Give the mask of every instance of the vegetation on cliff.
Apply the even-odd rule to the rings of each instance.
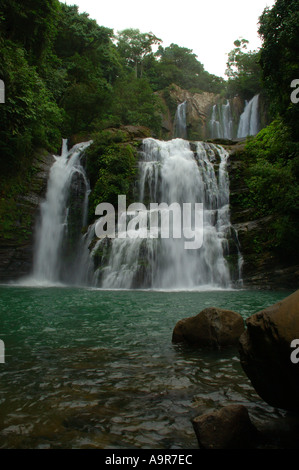
[[[233,184],[243,188],[234,203],[250,215],[250,220],[259,220],[268,216],[267,229],[262,231],[250,241],[251,248],[257,254],[273,252],[282,262],[295,263],[299,261],[299,255],[296,247],[299,241],[299,202],[299,144],[290,140],[290,130],[279,117],[254,138],[248,139],[244,147],[237,157],[243,163],[235,176],[237,180]]]
[[[264,129],[254,138],[248,139],[243,157],[246,161],[245,183],[249,189],[241,199],[244,208],[251,208],[254,218],[272,216],[267,231],[262,239],[256,241],[256,251],[270,250],[278,254],[280,259],[288,262],[295,263],[299,261],[299,253],[297,249],[299,238],[299,138],[298,130],[299,116],[299,104],[293,103],[291,99],[291,84],[293,80],[299,78],[298,51],[299,32],[298,28],[299,10],[297,1],[277,0],[272,9],[266,9],[260,19],[260,26],[259,31],[263,40],[263,46],[260,52],[261,75],[263,90],[267,95],[272,119],[272,123]]]

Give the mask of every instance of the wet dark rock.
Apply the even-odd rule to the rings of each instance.
[[[247,330],[241,335],[239,351],[241,364],[256,391],[262,399],[272,406],[286,410],[299,411],[299,363],[293,363],[291,359],[291,353],[295,350],[290,347],[293,340],[299,338],[299,290],[283,300],[253,315],[246,320]]]
[[[252,448],[256,445],[258,434],[257,430],[251,421],[246,407],[242,405],[227,405],[219,410],[199,416],[193,419],[192,423],[198,442],[200,448],[205,449],[241,449]]]
[[[46,191],[48,178],[50,169],[54,161],[53,155],[39,150],[33,160],[32,165],[32,175],[30,181],[26,182],[28,188],[22,194],[18,194],[15,199],[14,212],[9,215],[15,218],[14,222],[11,227],[3,231],[0,237],[0,282],[5,282],[18,279],[31,273],[33,262],[33,250],[35,234],[35,226],[38,218],[39,210],[39,206],[45,195]]]
[[[198,315],[180,320],[175,326],[173,331],[172,342],[175,343],[185,343],[199,347],[207,347],[219,349],[223,347],[234,345],[238,343],[239,338],[244,331],[244,322],[242,316],[238,313],[228,310],[213,307],[202,310]]]

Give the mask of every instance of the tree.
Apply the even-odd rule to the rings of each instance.
[[[149,81],[155,91],[164,89],[174,83],[184,89],[192,91],[208,91],[218,93],[224,88],[224,80],[211,74],[204,70],[203,64],[199,61],[195,53],[190,49],[176,45],[178,44],[172,44],[165,48],[160,45],[156,53],[148,55],[144,61],[144,75]]]
[[[1,27],[0,29],[4,37],[22,47],[27,51],[30,64],[39,65],[43,59],[46,51],[50,48],[55,34],[55,26],[60,7],[59,0],[2,0],[0,9]]]
[[[290,97],[292,89],[291,84],[294,79],[299,79],[299,66],[298,62],[299,52],[299,7],[298,0],[277,0],[273,7],[265,9],[259,20],[259,33],[263,42],[261,52],[261,58],[260,62],[262,69],[262,76],[263,84],[269,97],[273,117],[278,114],[282,116],[285,122],[291,127],[293,138],[298,141],[299,106],[292,103]]]
[[[119,79],[116,83],[114,89],[114,98],[111,109],[113,114],[119,118],[119,122],[126,125],[128,124],[145,126],[153,130],[158,135],[161,128],[161,103],[157,95],[155,95],[148,81],[144,78],[136,78],[133,74]]]
[[[228,57],[226,75],[231,78],[236,78],[240,72],[240,71],[244,71],[244,56],[246,56],[247,47],[249,41],[245,39],[239,39],[234,41],[235,48],[229,52]]]
[[[238,95],[245,99],[250,99],[261,90],[261,68],[259,64],[260,52],[256,51],[248,51],[248,47],[249,41],[243,38],[235,41],[234,44],[235,48],[229,52],[227,64],[226,74],[229,78],[227,86],[228,95],[232,97]]]
[[[164,78],[164,87],[172,83],[175,83],[183,88],[189,89],[193,87],[196,88],[197,83],[199,76],[203,73],[204,69],[203,65],[198,60],[196,55],[192,50],[172,43],[171,45],[165,48],[160,46],[155,56],[159,58],[159,69],[161,73],[162,81]]]
[[[146,33],[141,33],[139,29],[133,29],[131,28],[118,32],[117,41],[117,45],[120,56],[124,59],[125,63],[130,67],[134,68],[136,78],[142,78],[143,74],[143,64],[144,58],[152,52],[152,46],[161,43],[161,39],[157,38],[152,32]]]
[[[53,90],[60,106],[66,111],[65,124],[63,128],[65,135],[76,133],[89,129],[94,120],[99,121],[106,113],[110,105],[114,83],[121,71],[121,63],[116,47],[112,41],[113,33],[112,29],[100,26],[85,13],[79,14],[77,6],[62,5],[57,26],[57,33],[54,45],[55,61],[51,59],[51,64],[56,65],[60,62],[60,66],[47,70],[47,77],[50,73],[52,83],[49,84],[50,89],[55,82],[58,86],[59,94]],[[59,82],[61,75],[63,80]]]
[[[87,13],[78,14],[78,6],[70,6],[61,4],[61,10],[57,27],[57,33],[54,45],[55,54],[63,61],[62,66],[68,67],[73,65],[73,57],[77,55],[82,56],[89,60],[93,67],[101,71],[101,75],[111,84],[119,74],[121,66],[115,47],[112,42],[113,34],[113,30],[102,26],[98,25],[95,20],[90,19]]]
[[[5,105],[1,105],[0,124],[0,139],[2,176],[22,168],[25,163],[24,159],[32,152],[33,147],[41,146],[54,149],[60,142],[60,137],[59,127],[62,121],[62,113],[55,102],[51,94],[38,74],[35,67],[29,65],[26,59],[26,53],[23,48],[17,46],[10,41],[0,41],[0,52],[1,74],[6,86],[6,95]]]

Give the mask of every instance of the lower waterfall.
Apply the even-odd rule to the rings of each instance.
[[[46,197],[40,208],[40,219],[37,229],[33,274],[33,278],[37,283],[58,282],[71,282],[76,280],[77,274],[72,272],[70,258],[74,258],[73,253],[80,253],[79,247],[81,240],[81,229],[87,222],[88,196],[90,190],[88,181],[80,161],[83,150],[90,145],[91,141],[75,145],[70,151],[67,147],[67,140],[63,140],[61,156],[54,156],[55,161],[51,168],[48,183]],[[79,229],[74,231],[72,219]],[[70,217],[72,210],[74,214]]]
[[[143,147],[139,163],[138,200],[146,206],[153,202],[167,204],[166,211],[170,212],[169,206],[174,203],[185,204],[203,203],[202,246],[195,250],[186,249],[182,237],[157,238],[153,237],[120,238],[98,240],[91,255],[101,259],[95,273],[94,284],[103,288],[122,288],[195,289],[199,287],[230,287],[231,283],[230,269],[226,257],[229,253],[229,240],[233,230],[230,222],[229,203],[228,153],[221,147],[211,143],[197,142],[192,144],[182,139],[174,139],[170,141],[159,141],[152,138],[148,138],[143,141]],[[176,225],[182,222],[181,218],[174,220],[173,231],[177,229]],[[143,213],[146,220],[150,219],[150,208]],[[127,214],[128,221],[132,214]]]
[[[57,156],[50,172],[46,197],[40,208],[40,220],[38,224],[32,280],[37,284],[58,283],[91,286],[107,289],[130,289],[134,288],[167,289],[226,288],[232,287],[232,282],[241,279],[241,256],[237,243],[237,236],[230,222],[229,201],[228,153],[223,147],[211,143],[187,141],[179,138],[168,141],[161,141],[147,137],[142,144],[142,149],[139,153],[139,174],[136,188],[136,199],[144,209],[138,212],[139,218],[132,238],[129,232],[117,232],[115,238],[96,236],[97,220],[86,229],[87,223],[89,183],[81,160],[85,150],[92,141],[75,145],[71,150],[67,150],[67,142],[63,141],[62,156]],[[148,228],[148,222],[154,218],[158,221],[169,220],[169,231],[165,238],[159,228],[153,233]],[[129,207],[127,211],[117,214],[126,230],[135,220],[136,212]],[[200,225],[196,225],[197,216],[192,208],[202,206]],[[202,242],[193,248],[191,237]],[[229,260],[233,254],[235,265],[233,271]],[[189,212],[179,211],[188,206]],[[178,215],[173,208],[179,209]],[[158,207],[152,208],[153,202]],[[145,229],[146,236],[141,236]],[[235,274],[232,280],[232,270]]]

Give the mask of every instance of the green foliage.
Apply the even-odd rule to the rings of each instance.
[[[120,56],[124,59],[126,65],[131,68],[135,69],[135,77],[138,78],[138,77],[142,78],[143,74],[143,61],[147,55],[151,54],[153,45],[161,43],[161,39],[157,38],[153,33],[141,33],[139,29],[134,29],[130,28],[119,32],[117,36],[117,45]]]
[[[113,33],[110,29],[99,26],[85,14],[79,14],[76,6],[70,7],[54,0],[27,0],[23,2],[16,0],[10,2],[3,0],[0,10],[0,78],[4,80],[6,91],[6,102],[0,109],[1,178],[4,178],[21,170],[26,163],[30,164],[34,148],[39,146],[55,152],[61,144],[61,137],[89,130],[93,122],[104,118],[111,102],[112,84],[118,75],[121,67],[119,58],[111,38]]]
[[[13,42],[18,46],[25,49],[28,54],[29,64],[36,65],[42,61],[47,50],[51,47],[51,43],[55,34],[55,25],[60,6],[59,0],[2,0],[0,8],[0,30],[3,37]]]
[[[227,91],[228,96],[233,97],[237,95],[244,99],[249,99],[261,91],[261,68],[259,64],[260,56],[260,52],[254,51],[248,51],[247,48],[249,41],[245,39],[241,39],[234,42],[235,48],[228,54],[228,58],[226,74],[228,76]]]
[[[298,251],[293,248],[299,244],[299,145],[290,141],[289,131],[281,120],[276,120],[271,125],[264,129],[254,138],[249,140],[246,146],[245,154],[247,158],[247,168],[245,182],[249,191],[243,201],[243,207],[253,208],[256,218],[272,215],[272,220],[269,224],[269,230],[266,242],[270,248],[280,253],[283,258],[290,256],[296,258]]]
[[[119,118],[120,122],[123,124],[139,125],[149,127],[158,136],[161,126],[161,117],[162,105],[159,99],[159,97],[154,94],[152,89],[146,79],[138,79],[131,75],[131,76],[124,78],[118,80],[114,87],[114,99],[112,105],[112,113]]]
[[[29,188],[33,189],[40,183],[34,179],[37,169],[38,168],[30,166],[25,161],[21,172],[12,175],[4,180],[1,180],[0,203],[0,218],[1,222],[0,227],[0,239],[4,239],[8,241],[14,240],[12,241],[22,244],[32,235],[32,213],[30,203],[27,204],[20,200],[22,195],[26,194]],[[38,158],[39,154],[33,155]]]
[[[268,126],[260,131],[258,135],[254,138],[248,139],[246,146],[246,151],[249,156],[262,158],[265,161],[273,162],[278,161],[285,161],[296,156],[297,146],[295,143],[291,142],[291,137],[289,128],[283,123],[281,119],[276,119]]]
[[[65,135],[81,132],[90,128],[92,121],[104,118],[106,111],[110,104],[112,91],[112,85],[120,71],[121,65],[114,46],[111,39],[113,35],[112,30],[104,27],[98,26],[95,20],[90,19],[87,13],[79,14],[76,6],[61,5],[61,10],[57,27],[57,33],[54,44],[54,52],[60,64],[60,75],[63,79],[63,86],[59,97],[59,103],[66,112],[66,118],[63,129]]]
[[[49,149],[55,148],[60,142],[59,124],[62,122],[63,114],[57,105],[33,66],[29,65],[26,59],[26,53],[23,48],[15,46],[11,41],[0,41],[2,45],[0,55],[2,74],[6,87],[6,100],[5,105],[1,105],[0,126],[1,163],[4,175],[19,168],[24,163],[24,159],[34,147],[43,146]]]
[[[246,181],[250,191],[251,198],[250,205],[256,209],[258,215],[263,216],[270,214],[281,213],[285,211],[298,211],[299,207],[298,203],[299,189],[298,183],[292,173],[292,166],[290,163],[286,164],[281,160],[271,163],[262,158],[258,158],[255,164],[250,167],[250,176]]]
[[[127,143],[111,143],[109,146],[104,144],[105,135],[103,133],[99,138],[87,151],[87,167],[89,173],[95,181],[89,200],[89,214],[91,221],[94,217],[95,209],[97,205],[103,202],[108,202],[117,207],[118,195],[122,194],[127,196],[130,200],[132,194],[137,167],[136,153],[133,147]]]
[[[95,20],[90,19],[88,14],[86,13],[79,14],[77,5],[70,6],[60,3],[60,13],[57,27],[58,29],[58,33],[56,37],[54,46],[56,54],[60,57],[67,58],[71,57],[76,53],[80,54],[80,55],[88,53],[92,54],[92,52],[102,48],[103,42],[109,47],[110,43],[109,39],[112,35],[112,30],[98,25]]]
[[[299,14],[298,0],[277,0],[272,8],[266,8],[260,18],[259,32],[263,42],[260,54],[260,62],[262,73],[262,84],[267,94],[271,113],[275,120],[254,138],[248,140],[246,147],[246,154],[248,161],[246,183],[249,191],[243,201],[243,207],[249,207],[254,211],[255,217],[271,216],[268,225],[268,229],[263,240],[256,240],[256,247],[260,252],[266,247],[279,254],[281,259],[293,262],[297,262],[299,258],[298,250],[299,236],[299,156],[298,131],[299,111],[298,105],[291,103],[291,82],[299,77],[298,52],[299,32],[298,28]]]
[[[78,6],[68,6],[61,3],[61,10],[57,27],[57,32],[54,44],[54,51],[57,57],[61,58],[61,66],[67,70],[69,76],[70,82],[76,81],[89,81],[90,74],[92,74],[92,79],[99,77],[106,80],[109,83],[113,83],[120,72],[120,59],[117,53],[116,48],[112,42],[113,32],[111,29],[98,25],[95,20],[90,19],[87,13],[78,14]]]
[[[160,136],[163,106],[155,92],[175,83],[184,88],[196,90],[223,91],[224,80],[207,73],[192,51],[174,44],[165,48],[159,47],[157,54],[153,54],[152,47],[162,42],[152,33],[143,33],[136,29],[126,29],[114,37],[113,30],[99,25],[85,13],[79,13],[77,5],[69,6],[56,0],[3,0],[0,9],[0,78],[4,80],[6,88],[6,103],[0,108],[0,136],[2,167],[2,178],[19,171],[26,161],[30,164],[33,149],[39,146],[51,151],[57,151],[62,137],[90,133],[97,129],[125,124],[147,126],[155,136]]]
[[[127,138],[127,134],[120,129],[114,130],[110,129],[106,129],[98,132],[92,135],[93,142],[91,146],[87,148],[85,152],[86,158],[86,171],[92,187],[94,186],[97,180],[100,167],[101,160],[99,156],[105,153],[107,147],[113,146],[120,143],[126,142]]]
[[[177,44],[172,44],[164,49],[160,44],[156,53],[147,56],[144,62],[144,75],[147,77],[155,91],[164,89],[174,83],[184,89],[196,91],[208,91],[218,93],[224,88],[225,83],[223,79],[210,74],[204,70],[203,66],[198,60],[196,54],[191,50],[187,48],[178,46]]]
[[[260,18],[260,22],[259,33],[263,41],[261,53],[261,61],[263,84],[267,92],[271,106],[272,116],[275,117],[278,113],[290,127],[292,134],[292,139],[298,141],[299,106],[291,102],[290,98],[291,90],[291,82],[299,77],[298,53],[299,35],[299,9],[298,0],[277,0],[272,9],[266,8]]]

